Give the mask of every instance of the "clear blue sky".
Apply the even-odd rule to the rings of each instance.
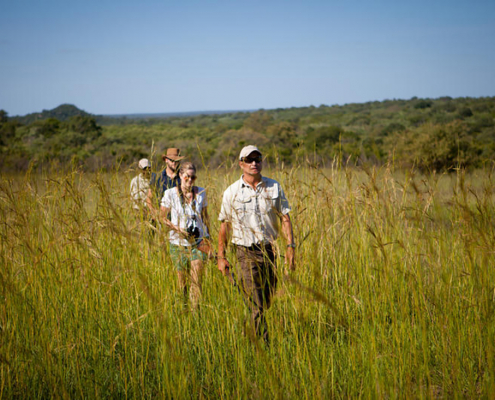
[[[101,114],[172,112],[208,110],[229,110],[328,105],[412,97],[469,96],[495,96],[495,1],[466,0],[390,1],[316,0],[294,1],[249,0],[211,1],[207,0],[139,1],[4,0],[0,6],[0,107],[13,116],[53,108],[63,103],[71,103],[91,113]]]

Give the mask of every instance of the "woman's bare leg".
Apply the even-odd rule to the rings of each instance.
[[[188,294],[187,277],[187,273],[184,271],[177,271],[179,287],[179,291],[183,294],[183,298],[184,304],[185,306],[187,303]]]
[[[190,296],[191,306],[193,310],[197,309],[201,295],[202,287],[202,282],[204,270],[204,263],[200,260],[191,261],[191,275],[190,277],[191,281]]]

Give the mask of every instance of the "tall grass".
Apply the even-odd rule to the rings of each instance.
[[[0,297],[0,397],[121,398],[299,398],[412,397],[435,398],[495,396],[494,246],[495,242],[494,182],[490,171],[425,176],[383,168],[370,170],[333,168],[323,170],[309,166],[265,172],[282,183],[291,206],[297,245],[297,271],[288,275],[283,267],[283,241],[279,268],[280,282],[273,307],[266,313],[272,342],[269,349],[251,337],[243,322],[247,313],[239,293],[209,262],[199,312],[185,310],[167,249],[166,232],[159,230],[150,236],[150,226],[132,214],[128,197],[129,173],[123,172],[89,175],[76,171],[68,173],[3,177],[0,183]],[[217,238],[217,217],[223,190],[239,176],[238,170],[200,171],[198,184],[207,187],[213,237]]]

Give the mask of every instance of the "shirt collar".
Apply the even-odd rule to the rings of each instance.
[[[177,173],[174,178],[171,178],[167,175],[166,168],[162,170],[162,180],[169,181],[180,181],[179,174]]]
[[[244,175],[241,175],[240,182],[241,180],[241,187],[248,187],[252,189],[252,187],[244,181]],[[262,177],[261,181],[257,184],[256,188],[260,187],[265,184],[265,179],[262,175]]]

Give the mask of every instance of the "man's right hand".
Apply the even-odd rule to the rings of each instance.
[[[225,257],[218,257],[217,263],[218,267],[218,268],[224,276],[228,276],[229,274],[230,265],[228,261]]]

